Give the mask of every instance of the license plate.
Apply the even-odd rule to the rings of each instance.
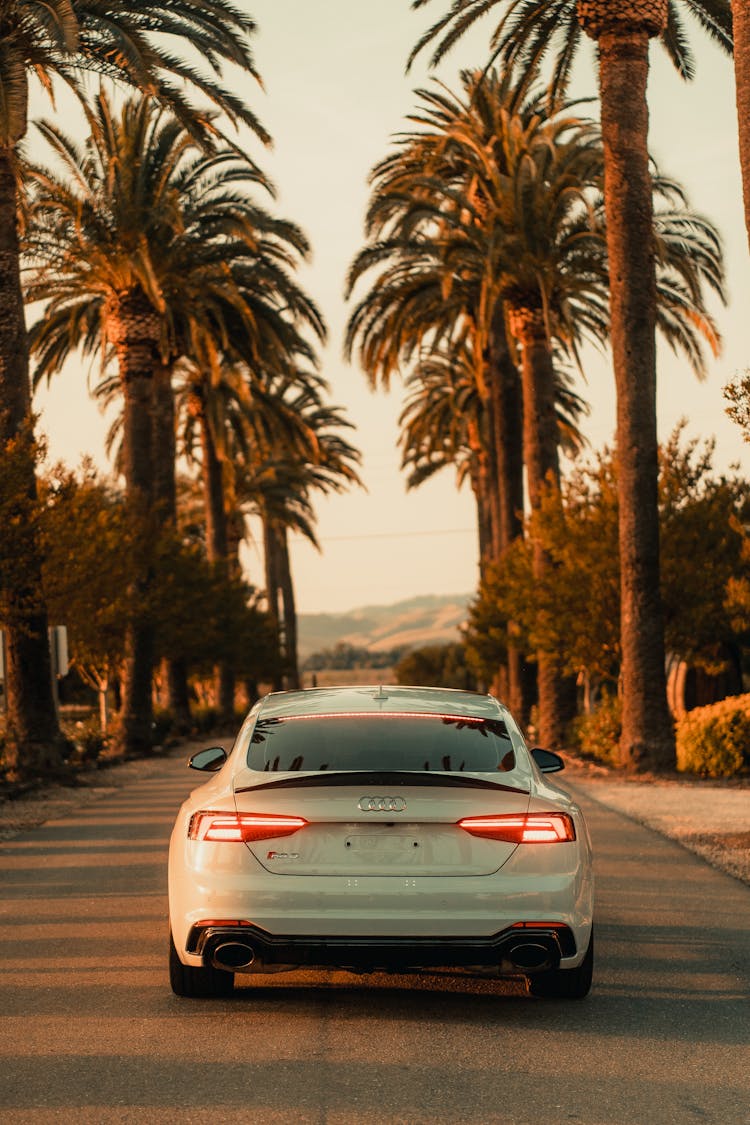
[[[357,834],[346,839],[345,844],[346,850],[357,855],[380,859],[393,858],[405,859],[409,856],[415,856],[419,853],[420,841],[415,837],[396,834]]]

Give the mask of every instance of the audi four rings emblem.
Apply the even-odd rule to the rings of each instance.
[[[377,796],[363,796],[358,803],[358,808],[364,812],[376,811],[387,812],[399,812],[405,810],[406,806],[406,801],[400,797],[385,796],[381,797]]]

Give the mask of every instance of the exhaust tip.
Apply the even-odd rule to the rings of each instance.
[[[253,964],[256,958],[254,949],[250,946],[239,942],[225,942],[216,946],[212,954],[212,962],[216,968],[234,971],[248,967]]]
[[[508,958],[514,966],[523,970],[541,970],[550,967],[550,950],[543,945],[536,943],[525,942],[514,946],[509,950]]]

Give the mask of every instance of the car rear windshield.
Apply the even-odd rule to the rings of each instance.
[[[253,770],[271,772],[343,770],[362,771],[508,772],[515,767],[515,757],[508,729],[502,720],[440,715],[368,714],[322,715],[259,719],[255,726],[248,754],[248,764]]]

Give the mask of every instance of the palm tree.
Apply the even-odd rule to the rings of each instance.
[[[553,337],[573,349],[584,331],[593,331],[601,338],[606,332],[606,290],[602,254],[595,249],[600,232],[587,197],[599,173],[598,147],[590,126],[563,112],[547,118],[538,95],[509,77],[488,76],[478,110],[471,97],[480,77],[465,73],[466,103],[445,92],[420,92],[427,106],[412,118],[428,130],[407,135],[397,156],[382,162],[375,172],[378,200],[369,213],[405,235],[420,229],[423,243],[440,243],[440,292],[444,300],[441,316],[446,316],[446,294],[472,293],[469,307],[464,303],[463,316],[472,326],[472,355],[481,362],[481,379],[493,422],[494,451],[499,455],[508,449],[507,431],[521,432],[520,413],[509,414],[507,387],[517,388],[517,376],[511,367],[505,320],[519,342],[522,364],[524,456],[531,508],[540,506],[544,489],[559,478]],[[561,740],[564,721],[557,671],[546,654],[539,655],[540,708],[544,736],[550,744]],[[519,496],[504,482],[497,495],[505,498],[501,538],[496,558],[520,531],[520,524],[508,521],[507,510],[520,511]],[[520,665],[512,676],[514,703],[519,706]],[[385,291],[381,280],[374,288],[380,302]],[[537,568],[547,565],[539,554]]]
[[[47,314],[33,338],[42,355],[40,373],[51,374],[51,364],[80,340],[90,349],[94,346],[93,324],[102,325],[101,351],[114,355],[124,401],[121,464],[131,516],[142,528],[143,556],[133,574],[138,595],[132,603],[145,609],[127,625],[121,740],[126,753],[143,752],[151,743],[151,682],[154,640],[147,595],[152,566],[148,551],[160,518],[171,511],[156,512],[155,480],[162,480],[161,503],[172,506],[167,472],[154,472],[153,406],[155,381],[168,382],[170,362],[187,331],[198,354],[211,353],[209,322],[218,333],[219,309],[227,305],[235,318],[242,307],[225,260],[232,253],[231,235],[247,251],[256,241],[234,195],[233,184],[241,175],[255,183],[260,177],[253,164],[221,151],[205,157],[179,121],[149,98],[129,99],[116,118],[103,91],[90,115],[93,132],[82,146],[48,123],[40,127],[64,169],[60,173],[33,166],[27,172],[33,188],[29,202],[28,248],[34,268],[27,295],[48,302]],[[188,327],[180,312],[190,302],[203,310],[199,326],[195,314]],[[201,265],[189,272],[185,264],[194,261]]]
[[[296,532],[319,549],[315,528],[314,494],[339,493],[352,485],[363,486],[357,470],[362,455],[343,435],[352,426],[341,409],[326,402],[327,384],[320,374],[291,366],[285,373],[274,373],[269,377],[268,391],[304,428],[307,440],[300,441],[298,435],[282,432],[243,444],[238,464],[238,496],[244,508],[260,517],[263,529],[267,605],[272,624],[277,634],[281,656],[278,686],[298,687],[300,683],[297,644],[297,615],[289,543],[289,532]]]
[[[491,558],[492,522],[489,501],[491,491],[487,483],[492,445],[487,436],[487,417],[477,387],[474,361],[466,345],[457,351],[437,350],[426,353],[405,378],[406,398],[399,420],[402,468],[407,471],[407,489],[416,488],[444,468],[454,469],[459,489],[468,478],[473,493],[477,511],[477,530],[481,577],[487,559]]]
[[[411,55],[438,39],[432,58],[436,63],[474,21],[493,7],[501,13],[491,40],[493,55],[534,67],[547,50],[557,51],[551,91],[556,95],[566,86],[578,46],[584,33],[597,42],[605,176],[605,203],[611,284],[611,333],[617,400],[617,438],[619,465],[619,533],[621,576],[623,727],[620,751],[622,763],[632,769],[667,768],[674,762],[674,735],[666,699],[663,625],[659,587],[655,330],[656,298],[651,175],[649,166],[647,88],[649,39],[658,35],[681,75],[690,77],[692,66],[681,12],[690,8],[708,32],[725,48],[731,48],[731,6],[725,0],[608,0],[454,0],[447,14],[424,33]],[[423,8],[431,0],[412,0],[412,8]]]
[[[19,171],[18,148],[27,132],[30,76],[36,76],[51,95],[56,75],[85,103],[87,71],[151,89],[162,102],[171,106],[184,124],[207,140],[216,132],[210,116],[194,107],[190,96],[197,90],[236,121],[245,123],[263,139],[268,137],[253,113],[221,81],[221,70],[227,62],[255,75],[249,43],[255,23],[228,0],[213,0],[210,5],[198,5],[192,0],[120,0],[112,4],[94,0],[10,0],[0,9],[0,84],[3,94],[0,116],[0,456],[6,457],[32,425],[26,334],[20,274],[17,224]],[[46,610],[41,592],[41,571],[37,545],[31,542],[23,583],[4,592],[8,604],[6,685],[8,704],[8,727],[14,742],[23,748],[28,772],[44,772],[59,765],[61,749],[58,724],[51,689]],[[200,71],[174,51],[175,36],[183,38],[198,50],[208,70]],[[24,482],[18,498],[36,495],[34,459],[29,453],[24,462]]]
[[[588,130],[563,115],[550,119],[540,134],[535,123],[516,133],[512,127],[502,134],[500,175],[495,184],[483,182],[474,222],[469,224],[471,243],[477,230],[480,237],[469,253],[473,256],[489,243],[489,253],[484,255],[486,283],[494,304],[504,304],[508,325],[519,353],[523,410],[523,451],[529,502],[532,514],[540,509],[548,488],[558,488],[560,433],[556,408],[557,380],[554,343],[573,351],[585,329],[600,338],[606,334],[606,289],[599,243],[601,233],[587,200],[596,177],[596,152]],[[574,694],[562,672],[562,659],[540,651],[537,655],[540,739],[544,745],[561,745],[574,707]],[[534,573],[540,581],[552,564],[539,542],[533,542]]]
[[[239,534],[236,543],[230,533],[235,515],[239,512],[244,488],[244,465],[259,449],[284,444],[290,449],[305,450],[310,457],[315,442],[304,421],[243,363],[224,361],[216,376],[191,363],[181,364],[182,375],[177,392],[183,451],[189,463],[199,465],[203,489],[206,551],[209,560],[226,578],[238,568],[237,547],[244,534]],[[228,662],[223,662],[218,669],[218,705],[223,719],[232,719],[234,714],[234,672]]]
[[[240,246],[234,258],[225,242],[219,248],[230,268],[240,305],[225,311],[222,318],[223,331],[217,338],[223,351],[209,363],[192,365],[192,372],[182,387],[186,405],[184,439],[188,456],[192,455],[194,430],[190,420],[198,423],[202,451],[201,464],[206,500],[207,544],[210,559],[225,572],[237,564],[236,544],[230,542],[228,533],[236,503],[235,456],[246,457],[248,450],[285,440],[290,448],[308,449],[316,443],[305,421],[285,403],[270,382],[267,372],[285,370],[297,361],[317,362],[315,346],[326,338],[326,328],[319,310],[294,279],[292,271],[308,256],[309,246],[301,231],[291,222],[275,219],[246,203],[244,219],[257,235],[249,253]],[[219,706],[224,717],[233,718],[234,679],[232,669],[226,663],[219,668]],[[184,271],[193,273],[193,265],[187,260]],[[192,316],[190,305],[185,316]]]
[[[492,460],[496,449],[491,406],[481,395],[477,386],[475,362],[465,344],[457,350],[441,349],[425,353],[411,369],[405,379],[406,399],[399,419],[403,469],[407,470],[407,489],[416,488],[443,469],[450,468],[455,471],[458,488],[468,479],[476,502],[481,582],[488,568],[499,557],[493,552],[492,536],[493,514],[491,510],[494,490],[488,480],[493,474]],[[576,420],[586,412],[586,403],[567,385],[564,364],[559,358],[556,362],[557,387],[556,396],[559,441],[569,455],[574,456],[582,450],[585,441]],[[520,488],[515,496],[515,511],[521,520],[523,510],[523,496]]]

